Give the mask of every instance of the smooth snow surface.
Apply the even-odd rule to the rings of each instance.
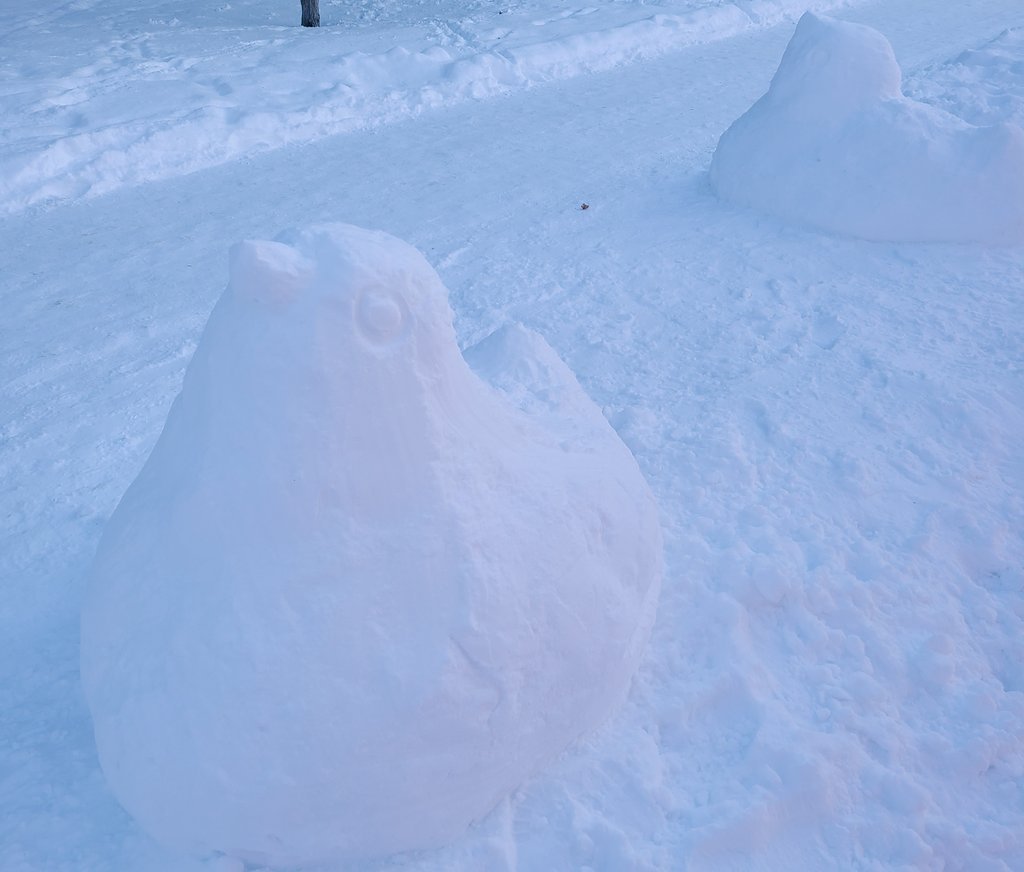
[[[82,615],[82,674],[103,766],[114,792],[147,829],[170,846],[280,865],[435,847],[455,838],[579,734],[601,722],[621,700],[650,632],[661,576],[661,534],[654,502],[631,454],[542,338],[517,327],[488,339],[474,355],[504,391],[489,387],[468,368],[456,344],[445,288],[419,252],[387,235],[335,224],[287,236],[289,242],[247,242],[234,247],[230,286],[211,317],[159,442],[104,532]]]
[[[1024,243],[1024,129],[1008,122],[978,128],[949,113],[905,98],[901,92],[901,71],[887,39],[875,29],[805,13],[766,94],[721,137],[711,168],[712,184],[720,196],[802,224],[872,240]]]

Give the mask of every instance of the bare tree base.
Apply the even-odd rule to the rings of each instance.
[[[301,24],[304,27],[320,27],[319,0],[301,0],[302,13]]]

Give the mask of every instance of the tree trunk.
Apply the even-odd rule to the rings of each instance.
[[[301,0],[302,15],[301,24],[304,27],[320,27],[319,0]]]

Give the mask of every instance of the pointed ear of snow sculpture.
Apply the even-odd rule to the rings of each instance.
[[[458,350],[443,284],[418,252],[390,236],[336,224],[294,234],[280,242],[244,242],[232,251],[231,283],[210,319],[157,445],[105,528],[82,614],[82,676],[104,772],[120,801],[157,839],[191,852],[219,851],[255,863],[279,865],[374,856],[449,842],[582,732],[597,725],[622,700],[652,625],[661,574],[661,538],[654,501],[632,457],[565,366],[539,336],[514,327],[487,339],[471,356],[494,387],[472,372]]]
[[[978,128],[938,109],[902,97],[900,69],[886,38],[870,28],[806,13],[801,19],[767,94],[721,136],[711,167],[711,183],[720,197],[802,224],[871,240],[977,242],[1015,244],[1024,242],[1024,129],[1010,124]]]

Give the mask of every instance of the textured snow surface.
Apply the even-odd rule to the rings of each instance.
[[[721,197],[770,212],[788,220],[872,240],[1024,243],[1024,127],[1004,122],[978,128],[949,113],[905,98],[901,92],[901,71],[887,39],[874,29],[805,13],[766,94],[721,137],[711,168],[712,184]]]
[[[287,236],[290,242],[244,242],[233,249],[230,287],[211,316],[159,441],[104,532],[82,614],[82,674],[104,770],[118,799],[161,841],[196,854],[213,851],[273,865],[390,854],[449,842],[621,701],[652,626],[661,574],[661,532],[653,498],[628,450],[541,337],[516,327],[489,338],[475,355],[510,394],[500,393],[473,374],[458,350],[443,284],[418,251],[387,235],[334,224]]]
[[[989,43],[966,51],[950,62],[928,70],[907,80],[904,89],[909,96],[944,109],[975,125],[991,125],[1009,122],[1024,128],[1024,28],[1013,28],[1005,31]]]
[[[792,872],[796,870],[1019,870],[1024,852],[1024,378],[1024,246],[874,242],[816,231],[714,196],[707,171],[721,134],[765,93],[794,32],[795,19],[646,59],[370,126],[308,144],[256,153],[201,171],[85,197],[0,215],[0,870],[12,872],[238,872],[238,867],[163,847],[120,807],[101,770],[79,671],[79,619],[86,579],[105,524],[156,444],[199,338],[228,280],[226,250],[238,239],[271,239],[284,227],[334,220],[381,228],[421,250],[450,290],[455,333],[470,365],[538,422],[551,407],[572,408],[572,389],[527,390],[559,368],[531,333],[501,326],[519,322],[544,337],[629,448],[657,500],[665,543],[665,570],[656,623],[624,704],[449,845],[374,862],[329,863],[314,872]],[[0,16],[31,28],[0,28],[0,94],[16,123],[0,126],[0,160],[54,145],[119,113],[145,138],[178,100],[188,107],[197,74],[219,57],[245,115],[244,82],[293,82],[294,108],[317,112],[307,47],[360,39],[366,51],[424,50],[431,19],[497,31],[514,15],[514,35],[609,32],[628,14],[651,17],[669,6],[647,2],[487,4],[369,0],[320,4],[338,23],[306,41],[285,27],[299,10],[274,0],[203,4],[175,0],[80,0],[59,4],[0,3]],[[1018,0],[869,0],[836,13],[885,34],[904,73],[903,94],[979,125],[1022,122],[1024,5]],[[136,99],[135,80],[170,69],[176,97]],[[73,167],[50,176],[78,192],[82,178]],[[110,102],[82,101],[77,129],[72,101],[97,91]],[[110,65],[65,81],[69,71],[98,61]],[[68,89],[63,109],[45,102]]]

